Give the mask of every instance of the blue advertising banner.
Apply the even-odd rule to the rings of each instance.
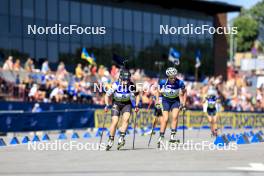
[[[10,113],[0,113],[0,132],[16,132],[28,131],[51,130],[55,130],[72,129],[85,128],[94,127],[94,109],[78,109],[72,110],[68,109],[66,110],[49,111],[43,112],[37,112],[33,113],[33,112]]]

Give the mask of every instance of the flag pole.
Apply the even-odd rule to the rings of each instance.
[[[198,71],[199,67],[195,67],[195,80],[197,83],[198,79]]]

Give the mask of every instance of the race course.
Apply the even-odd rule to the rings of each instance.
[[[173,148],[158,150],[156,146],[158,134],[153,137],[150,148],[147,147],[149,136],[136,135],[135,151],[132,148],[132,143],[133,135],[129,134],[126,138],[126,145],[119,152],[116,148],[117,136],[115,140],[115,146],[109,151],[102,151],[98,150],[94,151],[82,150],[62,151],[64,150],[56,151],[51,150],[45,151],[34,151],[28,149],[28,144],[9,145],[10,137],[2,137],[8,145],[0,148],[0,175],[36,175],[40,176],[49,175],[97,175],[108,176],[113,175],[117,176],[122,175],[142,175],[146,176],[161,175],[195,175],[208,176],[214,174],[214,176],[223,175],[237,176],[240,175],[258,175],[260,176],[264,174],[264,143],[256,143],[240,145],[232,144],[238,148],[235,150],[214,150],[210,151],[207,147],[204,151],[178,149]],[[210,137],[209,130],[186,130],[186,137],[185,142],[194,142],[190,146],[204,141],[208,141],[212,143],[214,139]],[[88,139],[82,138],[83,131],[78,131],[81,139],[67,139],[62,142],[67,143],[73,140],[81,144],[88,143],[93,144],[99,142],[99,137],[94,137],[95,133],[91,133],[92,137]],[[44,143],[54,142],[58,135],[56,134],[49,134],[51,140]],[[225,130],[224,133],[240,133],[240,130]],[[177,136],[182,140],[182,131],[178,131]],[[106,134],[102,142],[107,142]],[[165,138],[169,139],[169,130]],[[17,137],[21,140],[22,135]],[[69,138],[71,134],[67,134]]]

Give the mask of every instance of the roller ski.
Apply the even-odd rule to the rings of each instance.
[[[118,143],[117,150],[120,150],[125,144],[125,138],[124,140],[125,136],[125,133],[121,133],[120,137],[119,138]]]
[[[158,140],[157,147],[158,148],[160,148],[162,143],[164,143],[164,136],[160,136]]]
[[[109,151],[112,147],[114,143],[114,138],[115,137],[111,136],[110,135],[107,146],[106,147],[106,151]]]
[[[125,144],[125,139],[122,139],[122,140],[118,142],[117,150],[120,150]]]
[[[172,131],[170,137],[169,143],[173,144],[174,143],[180,143],[180,140],[175,138],[176,134],[176,131]]]

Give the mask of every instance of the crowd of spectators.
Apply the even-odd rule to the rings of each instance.
[[[73,102],[77,103],[104,104],[104,98],[103,100],[104,91],[94,90],[94,84],[110,86],[113,81],[118,79],[119,73],[119,69],[115,64],[110,68],[100,65],[76,64],[75,73],[69,73],[66,68],[63,62],[59,63],[56,70],[51,70],[49,64],[48,59],[44,61],[39,69],[35,68],[33,60],[29,57],[22,67],[19,58],[14,61],[12,56],[9,56],[0,70],[4,71],[6,70],[18,73],[17,76],[18,81],[13,84],[17,84],[25,91],[25,101],[44,102],[57,102],[64,103]],[[203,82],[185,82],[188,96],[187,106],[192,109],[202,109],[204,99],[210,86],[214,86],[218,93],[223,109],[235,111],[264,111],[264,86],[254,87],[251,82],[250,76],[238,71],[229,70],[228,79],[224,80],[222,76],[205,78]],[[146,76],[143,70],[137,69],[131,69],[132,77],[132,81],[143,83],[144,86],[152,85],[158,82],[158,78],[151,78]],[[148,105],[152,100],[152,96],[151,92],[143,92],[141,100],[143,104]],[[26,77],[22,79],[19,76],[19,71],[24,71],[28,73]],[[179,75],[180,80],[185,78],[181,75]],[[3,90],[3,82],[1,84],[1,90]]]

